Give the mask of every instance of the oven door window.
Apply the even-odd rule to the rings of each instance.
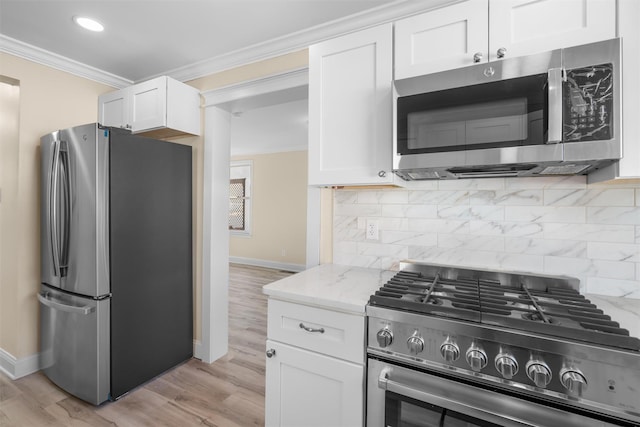
[[[399,154],[415,154],[544,144],[548,139],[548,74],[541,74],[452,89],[397,98],[397,145]]]
[[[385,427],[500,427],[498,425],[481,420],[453,411],[391,392],[386,392],[385,403]]]

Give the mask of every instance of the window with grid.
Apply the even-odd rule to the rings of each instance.
[[[246,179],[244,178],[230,179],[230,196],[229,219],[229,230],[245,230],[245,189]]]
[[[252,161],[232,161],[230,167],[229,207],[229,229],[232,234],[244,235],[249,236],[251,233],[251,191]]]

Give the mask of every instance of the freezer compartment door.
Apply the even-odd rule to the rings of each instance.
[[[49,379],[66,391],[81,399],[96,405],[108,400],[110,391],[110,313],[110,298],[98,300],[71,295],[43,285],[38,294],[41,311],[41,367]]]
[[[55,132],[41,138],[41,207],[41,282],[73,293],[96,297],[106,295],[110,292],[108,270],[108,150],[109,132],[93,123]]]

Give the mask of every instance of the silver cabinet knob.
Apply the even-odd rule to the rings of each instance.
[[[531,381],[533,381],[536,386],[540,388],[545,388],[550,382],[552,378],[551,370],[544,362],[537,360],[532,360],[527,363],[526,370],[527,375]]]
[[[504,58],[507,51],[507,49],[503,47],[502,47],[497,50],[497,57],[500,58]]]
[[[407,346],[411,354],[416,355],[424,350],[424,343],[423,339],[416,335],[412,335],[407,341]]]
[[[496,370],[506,379],[511,379],[515,376],[518,371],[518,364],[516,360],[512,355],[506,354],[501,354],[496,355],[495,364]]]
[[[272,358],[276,354],[276,350],[274,349],[269,349],[266,351],[266,355],[268,358]]]
[[[381,169],[378,173],[378,175],[381,179],[382,178],[386,177],[386,171],[382,170]]]
[[[572,394],[579,396],[587,389],[587,383],[586,379],[583,374],[579,371],[575,369],[567,369],[560,372],[560,380],[562,385]]]
[[[381,348],[388,347],[393,341],[393,335],[389,329],[388,328],[384,328],[379,331],[376,335],[376,339]]]
[[[451,363],[457,360],[460,355],[460,351],[458,346],[451,340],[447,339],[440,347],[440,353],[443,358],[447,363]]]
[[[476,52],[473,57],[473,61],[474,63],[478,63],[483,59],[483,55],[482,52]]]

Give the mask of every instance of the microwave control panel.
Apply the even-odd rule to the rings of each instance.
[[[613,67],[611,63],[566,70],[566,78],[563,84],[563,142],[574,142],[612,139],[613,128]]]

